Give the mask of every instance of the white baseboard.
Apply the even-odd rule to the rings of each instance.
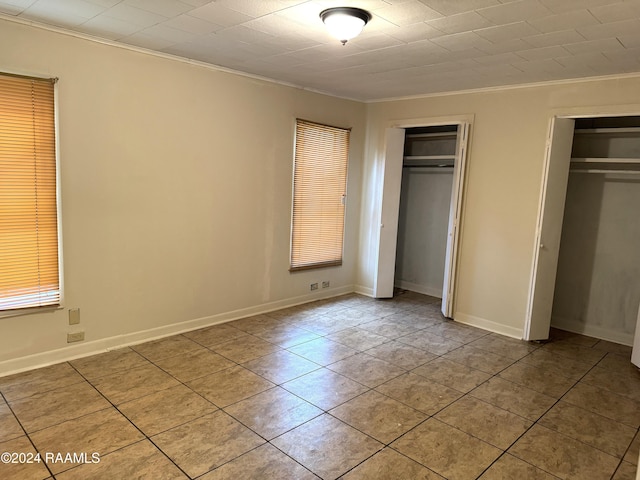
[[[246,317],[265,313],[321,299],[334,297],[355,292],[355,286],[348,285],[341,287],[326,289],[315,293],[262,304],[246,308],[155,328],[67,346],[62,348],[8,360],[0,362],[0,377],[96,354],[194,330],[201,328],[231,321]]]
[[[596,325],[590,325],[558,317],[552,317],[551,322],[551,326],[558,329],[567,331],[600,339],[628,346],[633,346],[634,334],[632,333],[619,332]]]
[[[464,324],[476,327],[513,338],[519,339],[523,339],[523,330],[518,328],[501,324],[482,318],[458,312],[454,312],[454,320]]]
[[[355,285],[354,290],[354,292],[363,295],[373,298],[373,293],[374,295],[373,288],[372,288],[359,285]]]
[[[442,288],[436,288],[404,281],[399,281],[394,287],[422,294],[427,295],[438,298],[442,298]]]

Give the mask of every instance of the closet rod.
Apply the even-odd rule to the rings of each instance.
[[[424,133],[406,134],[405,138],[428,138],[449,137],[453,137],[457,136],[457,131],[451,131],[447,132],[440,132]]]
[[[406,155],[402,157],[406,161],[417,161],[421,160],[436,161],[438,160],[443,161],[454,161],[456,157],[455,155]]]
[[[455,167],[452,165],[403,165],[403,168],[423,168],[437,170],[449,169],[453,169]]]
[[[572,157],[570,161],[573,163],[621,163],[636,164],[640,164],[640,158],[620,158],[598,157]]]
[[[640,170],[620,170],[600,169],[570,169],[569,172],[582,173],[605,173],[626,174],[640,174]]]

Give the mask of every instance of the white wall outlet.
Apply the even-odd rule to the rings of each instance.
[[[85,332],[83,331],[79,331],[81,332],[68,333],[67,336],[67,343],[71,343],[76,342],[83,341],[85,336]]]
[[[313,291],[318,289],[318,283],[312,283],[310,286],[310,290]]]
[[[69,315],[69,325],[75,325],[80,323],[80,313],[79,308],[71,308],[68,313]]]
[[[330,281],[323,281],[322,284],[322,288],[328,288],[330,285]]]

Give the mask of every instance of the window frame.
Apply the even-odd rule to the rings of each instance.
[[[292,191],[290,237],[289,272],[293,273],[301,271],[341,266],[344,260],[344,242],[346,231],[346,224],[348,177],[350,150],[350,137],[352,129],[303,119],[296,117],[294,127],[294,143],[292,181]],[[296,219],[303,216],[296,216],[296,177],[298,163],[299,129],[300,124],[317,127],[324,130],[335,130],[347,137],[343,142],[345,150],[337,157],[341,160],[345,159],[340,168],[343,172],[344,182],[341,189],[340,200],[341,215],[340,215],[339,258],[327,259],[318,259],[314,261],[302,262],[296,255],[296,239],[304,239],[302,235],[296,236]],[[314,252],[318,255],[324,252]]]
[[[10,71],[2,70],[0,76],[23,78],[23,79],[39,81],[50,81],[53,85],[53,134],[54,144],[53,148],[55,157],[55,190],[56,212],[57,254],[58,280],[58,302],[54,304],[38,306],[27,306],[19,308],[5,309],[0,309],[0,319],[42,313],[51,312],[64,309],[65,296],[64,279],[63,256],[62,216],[61,193],[61,174],[60,151],[59,124],[59,97],[58,78]]]

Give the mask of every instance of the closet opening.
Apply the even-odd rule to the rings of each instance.
[[[374,297],[379,298],[393,297],[394,288],[430,295],[442,299],[442,314],[452,319],[458,243],[467,142],[469,123],[456,123],[388,129],[379,258]]]
[[[632,346],[640,302],[640,116],[576,119],[572,147],[551,318],[551,327]]]
[[[548,338],[550,325],[559,329],[632,346],[640,315],[640,214],[640,116],[616,116],[618,117],[554,118],[550,131],[534,264],[529,316],[524,338],[531,340]]]
[[[452,125],[406,129],[404,149],[399,212],[394,285],[397,288],[416,292],[439,298],[443,298],[443,289],[450,209],[456,148],[457,126]]]

